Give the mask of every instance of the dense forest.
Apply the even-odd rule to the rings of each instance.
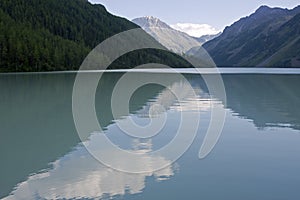
[[[139,27],[128,20],[109,14],[102,5],[93,5],[86,0],[0,0],[0,72],[23,71],[42,71],[65,70],[75,70],[79,68],[82,62],[87,55],[93,48],[104,40],[118,33]],[[109,68],[126,68],[133,67],[137,65],[152,62],[166,64],[175,67],[188,67],[189,65],[177,55],[163,51],[151,50],[144,50],[130,53],[122,57],[113,63]]]

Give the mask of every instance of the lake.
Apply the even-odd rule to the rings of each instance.
[[[226,99],[221,95],[211,93],[204,77],[190,72],[179,77],[171,73],[130,72],[129,80],[154,80],[150,83],[139,87],[127,99],[126,87],[135,87],[133,81],[126,85],[117,83],[124,76],[124,72],[107,73],[103,74],[94,96],[96,119],[102,130],[89,125],[94,119],[87,114],[84,106],[76,111],[76,101],[72,100],[74,82],[76,77],[76,73],[14,74],[0,74],[0,122],[0,199],[143,199],[147,200],[160,199],[208,199],[212,200],[223,199],[234,200],[273,199],[299,199],[300,171],[300,74],[273,74],[255,73],[251,72],[245,73],[223,73],[222,78],[226,93]],[[226,115],[222,132],[216,137],[207,134],[213,115],[213,108]],[[104,137],[117,147],[140,157],[136,159],[124,156],[103,143]],[[163,148],[170,143],[173,154],[150,154]],[[97,76],[97,72],[83,74],[82,81],[88,85],[90,80]],[[201,148],[205,143],[211,147],[206,156],[200,159],[199,154]],[[82,101],[88,105],[90,101],[83,84]],[[180,128],[180,143],[172,143]],[[87,127],[83,134],[78,134],[79,124]],[[182,155],[174,156],[177,147],[182,149]],[[158,80],[163,80],[167,87],[157,84]],[[120,87],[121,93],[114,94],[116,86]],[[78,123],[72,117],[77,115],[82,121]],[[223,122],[220,117],[215,123],[222,126]],[[214,78],[215,74],[206,74],[207,79]],[[112,110],[111,102],[115,102]],[[98,152],[102,157],[96,157]]]

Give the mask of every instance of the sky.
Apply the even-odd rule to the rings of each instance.
[[[244,1],[232,0],[210,0],[206,1],[200,0],[144,0],[88,0],[93,3],[99,3],[105,6],[110,13],[124,17],[130,20],[138,17],[149,16],[157,17],[172,26],[172,27],[191,34],[197,35],[197,30],[199,35],[201,31],[214,32],[222,31],[225,27],[230,25],[242,17],[247,16],[255,11],[260,5],[266,5],[273,7],[293,8],[300,4],[300,0],[248,0]],[[203,25],[202,27],[198,25]]]

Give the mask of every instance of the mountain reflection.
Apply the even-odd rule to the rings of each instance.
[[[134,153],[146,154],[141,159],[129,162],[126,157],[118,158],[111,155],[112,159],[118,159],[118,161],[129,165],[140,166],[149,173],[133,174],[119,172],[105,166],[90,155],[82,143],[78,143],[71,152],[61,151],[66,154],[51,162],[51,168],[42,172],[32,171],[33,175],[29,176],[26,181],[20,181],[16,189],[8,196],[4,199],[62,199],[89,198],[98,199],[104,197],[111,197],[120,195],[140,193],[145,187],[146,177],[154,177],[158,181],[163,181],[167,180],[174,175],[174,167],[168,159],[158,156],[149,156],[145,153],[153,151],[153,144],[151,139],[141,139],[130,138],[128,144],[124,144]],[[207,111],[210,107],[210,103],[207,96],[200,88],[196,88],[199,99],[191,99],[192,92],[183,80],[174,81],[170,78],[170,85],[169,89],[164,89],[160,86],[154,85],[142,87],[135,93],[130,102],[130,112],[144,120],[155,115],[159,115],[169,110],[178,111]],[[121,118],[113,120],[109,106],[112,89],[121,74],[110,74],[105,76],[99,85],[99,91],[96,95],[97,103],[97,112],[99,115],[100,124],[105,127],[105,134],[109,135],[116,135],[116,130],[114,121],[124,121],[128,120],[128,116],[118,116]],[[22,77],[15,82],[24,85],[31,85],[26,82],[34,82],[33,89],[25,88],[21,88],[34,94],[21,94],[28,96],[29,101],[31,95],[36,97],[36,101],[26,102],[31,110],[23,109],[25,115],[30,116],[31,112],[43,112],[43,103],[38,100],[37,92],[42,96],[51,90],[53,95],[53,89],[60,86],[55,84],[43,85],[45,87],[38,89],[40,86],[39,82],[45,83],[45,80],[26,77]],[[55,82],[69,87],[61,90],[54,90],[56,92],[55,97],[49,97],[68,108],[70,101],[70,85],[74,77],[73,75],[64,75]],[[99,144],[99,133],[93,131],[84,143],[87,146],[91,146],[95,149],[101,151],[101,147]],[[51,151],[52,148],[60,148],[60,144],[66,142],[68,138],[64,141],[53,142],[53,147],[40,151],[32,152],[30,156],[34,159],[39,160],[39,157],[44,156],[46,151]],[[28,145],[36,146],[35,139],[36,135],[32,134],[28,140]],[[70,110],[63,110],[59,118],[70,118]],[[56,112],[55,104],[47,103],[49,109],[46,113]],[[164,109],[162,110],[149,110],[153,104],[160,104]],[[200,110],[190,105],[191,102],[196,103],[201,102]],[[167,167],[159,171],[152,169],[159,164]],[[28,98],[20,96],[16,98],[11,94],[7,99],[26,99]],[[18,158],[20,162],[28,162],[22,158],[22,153],[21,151]],[[57,137],[55,133],[49,133],[47,129],[48,137]],[[64,130],[69,129],[72,124],[66,123]],[[129,140],[119,139],[118,141],[122,144]],[[176,98],[171,91],[181,94]],[[25,131],[35,132],[34,128]],[[6,145],[7,153],[11,146]],[[70,138],[74,137],[77,138],[76,135],[69,135]],[[59,96],[63,101],[54,98]],[[202,95],[205,100],[200,101]],[[13,103],[6,101],[7,105]],[[48,119],[46,115],[44,120]],[[58,133],[62,130],[56,130]],[[105,152],[109,155],[111,152]],[[73,148],[70,144],[69,148]],[[22,145],[17,147],[22,148]]]
[[[164,181],[174,176],[176,167],[171,165],[160,171],[141,174],[131,174],[119,172],[102,165],[89,154],[79,139],[75,129],[72,114],[72,88],[74,80],[74,74],[47,74],[42,75],[10,75],[0,76],[0,89],[3,95],[0,96],[0,112],[5,114],[0,115],[1,124],[0,157],[1,161],[0,180],[0,198],[15,199],[63,199],[86,198],[101,198],[129,194],[138,194],[146,188],[146,178],[153,177],[158,181]],[[116,127],[116,121],[125,121],[132,115],[139,123],[147,124],[149,117],[159,117],[164,113],[170,114],[178,112],[208,112],[215,103],[220,104],[217,96],[211,98],[202,78],[197,75],[185,75],[198,96],[192,98],[191,92],[183,80],[170,81],[170,90],[158,85],[146,85],[136,91],[130,101],[129,113],[114,119],[110,107],[112,90],[123,73],[113,73],[104,75],[99,84],[96,96],[96,110],[99,121],[106,135],[119,145],[137,153],[145,153],[155,150],[155,141],[149,139],[141,140],[134,138],[124,139]],[[300,81],[299,75],[239,75],[223,75],[227,98],[226,108],[241,118],[249,119],[260,129],[271,127],[287,127],[300,130],[300,93],[299,89]],[[150,157],[145,155],[143,159],[127,165],[141,165],[149,170],[158,163],[170,164],[170,160],[163,157]],[[93,132],[88,135],[85,145],[99,146],[98,141],[99,133]],[[138,74],[139,78],[146,76],[154,76],[154,74]],[[164,80],[171,74],[157,75]],[[171,91],[177,91],[181,96],[176,97]],[[121,162],[126,163],[126,158],[117,158]],[[172,121],[168,126],[173,127],[176,122]]]
[[[244,118],[251,119],[258,128],[277,127],[288,127],[300,130],[300,114],[299,110],[300,106],[300,92],[299,88],[300,82],[300,75],[237,75],[223,75],[223,78],[226,90],[227,98],[227,107],[239,116]]]
[[[137,111],[137,114],[142,117],[156,116],[166,111],[166,110],[183,111],[206,111],[210,110],[211,106],[211,100],[209,94],[203,91],[200,87],[196,87],[192,88],[184,81],[179,81],[174,83],[170,85],[169,89],[164,89],[155,99],[148,102],[141,110]],[[195,99],[194,93],[198,95],[199,99]],[[203,81],[202,79],[198,79],[198,81]],[[173,93],[174,91],[177,95],[177,96]]]

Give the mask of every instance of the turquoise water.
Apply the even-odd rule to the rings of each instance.
[[[300,75],[242,74],[226,74],[222,76],[226,90],[227,102],[217,96],[211,96],[202,78],[198,75],[184,75],[193,90],[181,79],[168,74],[134,73],[133,78],[143,80],[148,78],[168,80],[169,89],[156,84],[149,84],[139,88],[131,97],[129,103],[129,112],[113,117],[110,104],[112,92],[123,73],[107,73],[101,79],[95,97],[97,118],[104,132],[90,131],[84,141],[79,139],[72,114],[72,93],[75,75],[71,73],[60,73],[62,74],[0,75],[0,122],[0,198],[11,199],[160,199],[299,199],[300,171]],[[118,157],[102,147],[99,135],[104,134],[118,147],[138,153],[145,153],[161,149],[174,138],[181,121],[181,113],[187,113],[188,120],[193,121],[192,117],[200,115],[196,138],[186,152],[175,162],[161,156],[145,156],[138,160],[129,160],[125,157]],[[224,128],[216,145],[207,157],[199,159],[199,151],[205,137],[211,117],[212,107],[218,107],[226,113]],[[150,138],[139,138],[128,136],[117,125],[130,119],[140,126],[146,126],[152,119],[165,120],[164,126],[158,134]],[[127,165],[141,166],[148,172],[139,174],[125,173],[108,167],[94,158],[85,147],[90,146]],[[163,163],[166,167],[158,171],[153,171],[154,166]],[[183,133],[188,134],[192,126],[183,128]],[[87,81],[96,74],[87,73],[85,77]],[[174,91],[181,94],[180,98],[175,98]]]

